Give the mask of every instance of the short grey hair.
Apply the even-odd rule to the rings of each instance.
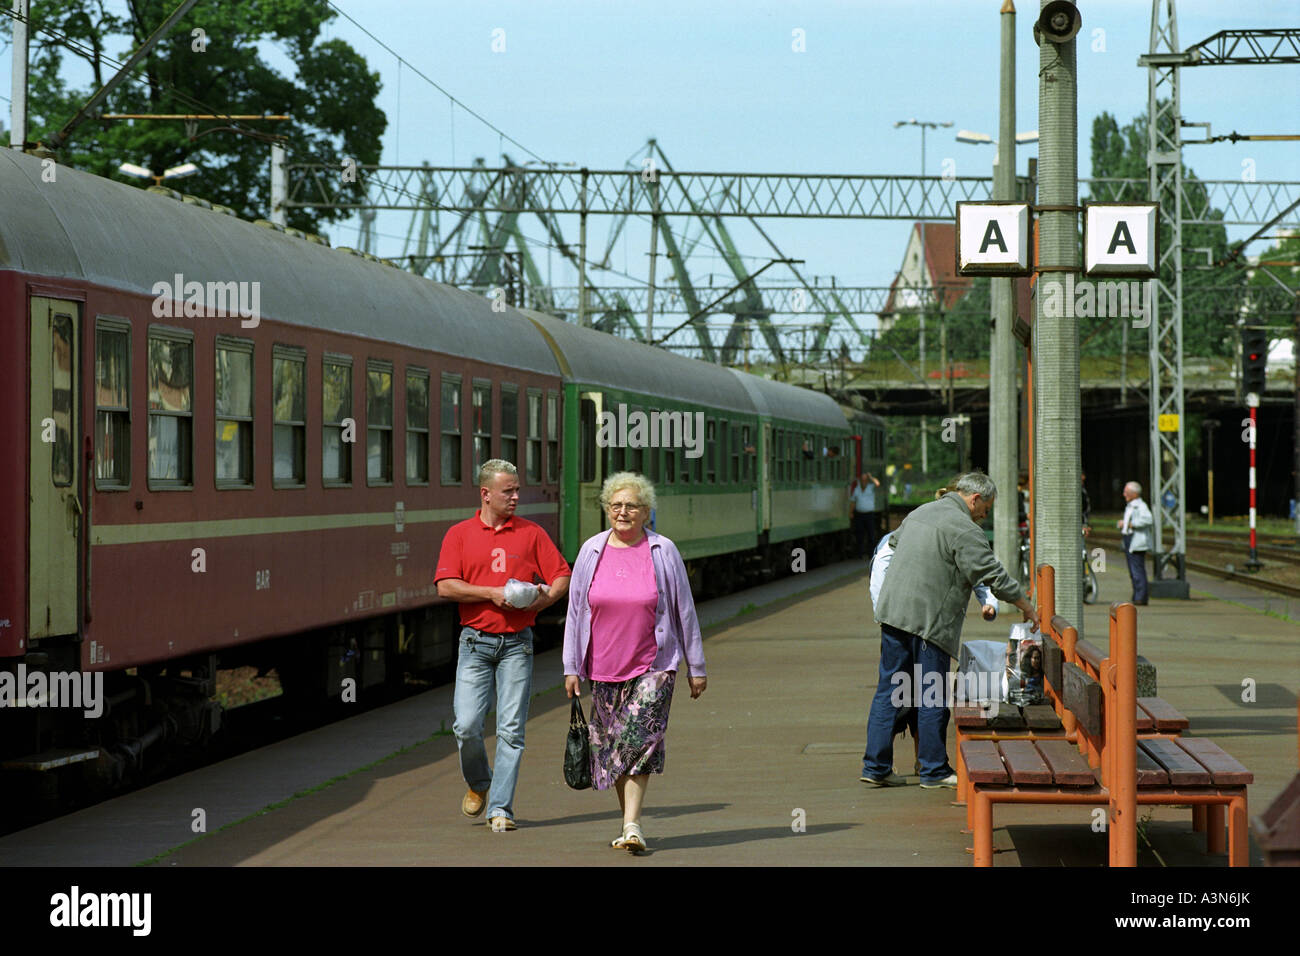
[[[614,494],[627,489],[633,490],[638,499],[638,503],[650,510],[654,510],[656,503],[656,496],[653,484],[642,475],[633,472],[623,471],[614,474],[607,478],[603,484],[599,499],[602,509],[607,509]]]
[[[986,473],[974,471],[959,475],[955,482],[949,485],[950,489],[960,494],[971,495],[977,495],[987,500],[991,500],[996,497],[997,491],[995,483]]]
[[[483,488],[489,487],[497,474],[505,474],[511,476],[517,476],[518,472],[516,466],[508,461],[500,459],[492,459],[485,462],[478,470],[478,487]]]
[[[1128,481],[1125,486],[1125,490],[1132,489],[1136,494],[1140,496],[1142,492],[1142,487],[1138,481]]]

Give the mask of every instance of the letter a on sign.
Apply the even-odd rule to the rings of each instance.
[[[1011,276],[1028,274],[1030,249],[1029,234],[1029,206],[1023,203],[993,202],[960,202],[956,204],[958,273],[962,275],[990,275]]]
[[[1123,276],[1133,278],[1148,278],[1156,275],[1158,203],[1126,204],[1098,203],[1085,205],[1084,254],[1085,276]]]

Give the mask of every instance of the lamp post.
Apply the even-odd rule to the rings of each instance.
[[[946,122],[924,121],[912,119],[896,121],[893,125],[895,129],[905,126],[918,126],[921,130],[921,176],[926,175],[925,152],[925,136],[928,129],[950,128],[955,124],[951,121]],[[921,379],[925,379],[925,307],[923,303],[920,318],[919,341],[919,360]],[[928,474],[928,454],[926,434],[927,423],[926,416],[921,417],[921,469],[923,474]],[[921,218],[921,267],[923,271],[926,267],[926,222]]]
[[[122,163],[119,167],[119,171],[136,178],[153,179],[155,185],[161,185],[164,180],[186,177],[198,173],[200,168],[189,162],[167,169],[161,174],[156,174],[144,167],[129,163]]]

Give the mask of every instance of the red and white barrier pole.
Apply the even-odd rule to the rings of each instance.
[[[1249,526],[1250,530],[1249,555],[1246,565],[1248,571],[1258,571],[1262,567],[1257,557],[1256,522],[1256,436],[1258,397],[1255,393],[1249,393],[1246,397],[1250,415],[1249,442]]]

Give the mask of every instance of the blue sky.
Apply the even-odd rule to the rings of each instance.
[[[916,127],[893,128],[895,120],[915,118],[956,124],[926,135],[926,173],[939,175],[947,160],[956,175],[989,175],[994,148],[955,143],[960,127],[996,134],[1000,0],[799,0],[656,0],[655,4],[585,0],[334,0],[339,7],[432,79],[541,158],[596,168],[622,168],[654,136],[679,171],[720,171],[912,174],[921,172],[921,133]],[[465,165],[480,155],[496,166],[503,148],[518,162],[531,157],[459,108],[341,16],[325,34],[346,39],[382,74],[380,105],[390,118],[381,153],[386,164]],[[1079,36],[1080,176],[1089,175],[1088,138],[1093,118],[1104,109],[1125,123],[1147,107],[1147,74],[1135,62],[1148,45],[1150,2],[1082,2],[1083,29]],[[1213,133],[1300,133],[1300,66],[1184,69],[1182,99],[1185,119],[1212,123]],[[899,264],[910,224],[899,221],[836,222],[767,220],[764,226],[788,255],[805,261],[804,276],[834,276],[843,284],[888,285]],[[1185,159],[1201,178],[1240,178],[1243,160],[1252,160],[1257,179],[1300,180],[1300,143],[1226,143],[1186,148]],[[1183,0],[1178,5],[1183,48],[1225,28],[1284,26],[1295,21],[1296,0]],[[1039,56],[1030,31],[1039,3],[1022,0],[1017,15],[1017,130],[1037,129]],[[635,276],[645,276],[648,224],[631,222],[611,262]],[[411,215],[380,213],[376,253],[399,255]],[[734,225],[736,241],[754,269],[767,259],[767,245],[745,225]],[[731,284],[724,262],[699,255],[691,260],[697,282]],[[356,244],[355,223],[330,229],[335,245]],[[594,218],[591,242],[602,249],[610,219]],[[1018,149],[1017,168],[1022,173],[1037,145]],[[566,238],[577,241],[577,218],[562,223]],[[540,223],[524,221],[526,234],[541,239]],[[793,279],[778,267],[766,273],[777,283]],[[804,52],[794,51],[794,30],[803,30]],[[610,286],[627,280],[597,274],[596,281]],[[555,282],[565,281],[555,255]],[[7,93],[7,55],[0,74]]]
[[[921,172],[921,135],[917,127],[893,128],[894,121],[913,117],[957,124],[926,135],[926,172],[937,176],[950,159],[957,175],[988,175],[994,147],[958,144],[952,136],[961,127],[996,134],[1000,0],[813,2],[691,2],[622,3],[565,1],[420,3],[411,0],[334,0],[338,6],[449,91],[544,159],[618,169],[654,135],[678,170],[906,174]],[[385,163],[463,164],[480,155],[493,164],[501,151],[499,135],[457,109],[453,126],[448,99],[406,69],[399,70],[395,59],[340,17],[329,28],[361,51],[384,78],[380,104],[391,120],[382,151]],[[1147,73],[1135,63],[1149,45],[1150,2],[1083,2],[1079,46],[1080,176],[1089,175],[1088,139],[1093,117],[1108,110],[1124,124],[1147,107]],[[1183,70],[1184,118],[1212,124],[1213,133],[1300,132],[1300,66],[1242,66]],[[900,261],[909,225],[901,222],[769,222],[765,226],[789,256],[806,259],[805,275],[833,275],[846,284],[888,285]],[[1295,21],[1295,2],[1184,0],[1179,5],[1180,42],[1184,48],[1224,28],[1284,26]],[[1257,179],[1300,179],[1300,143],[1188,146],[1184,158],[1202,178],[1239,178],[1244,159],[1253,159]],[[1038,3],[1017,5],[1017,130],[1037,129],[1039,56],[1030,31]],[[632,223],[623,259],[634,274],[643,275],[649,228]],[[766,244],[736,227],[742,252],[766,257]],[[381,218],[380,232],[405,235],[406,216]],[[694,271],[725,273],[724,264],[699,259]],[[493,30],[504,30],[505,52],[492,52]],[[1018,149],[1017,166],[1022,173],[1035,145]],[[792,50],[795,29],[804,30],[806,52]],[[607,222],[594,222],[594,241],[604,238]],[[504,148],[518,161],[530,158],[508,142]],[[566,224],[566,238],[576,239],[576,224]]]

